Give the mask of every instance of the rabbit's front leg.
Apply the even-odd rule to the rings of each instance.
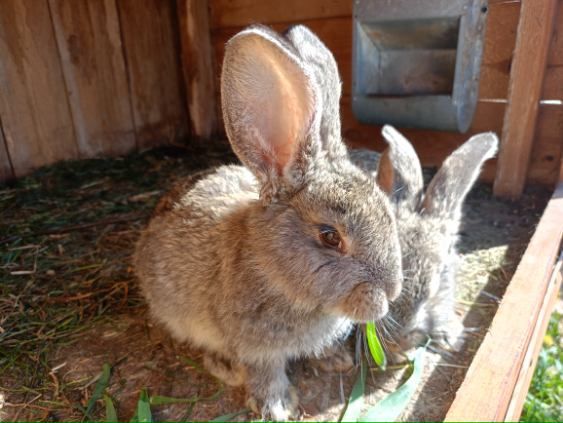
[[[277,362],[263,363],[250,366],[247,368],[249,396],[248,405],[253,411],[259,414],[265,419],[271,419],[275,421],[285,421],[291,418],[297,418],[298,410],[298,398],[296,390],[290,383],[286,373],[285,362]]]

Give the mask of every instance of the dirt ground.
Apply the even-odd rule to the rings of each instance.
[[[115,405],[120,420],[130,420],[134,414],[140,390],[146,388],[151,397],[163,396],[177,398],[176,404],[151,405],[154,420],[207,420],[242,410],[233,420],[245,420],[258,418],[245,410],[243,390],[224,386],[201,369],[201,352],[172,341],[169,336],[147,319],[146,308],[136,286],[129,260],[139,232],[145,225],[158,198],[174,181],[195,171],[235,160],[228,147],[216,144],[209,147],[197,146],[161,149],[114,160],[86,160],[45,168],[9,186],[0,187],[0,420],[69,421],[104,420],[106,411],[101,400],[87,413],[88,405],[105,362],[111,366],[112,372],[105,392]],[[429,352],[423,383],[403,417],[407,420],[442,420],[497,307],[498,303],[541,214],[550,193],[542,190],[529,190],[517,204],[492,199],[490,189],[479,184],[468,197],[459,248],[463,261],[459,276],[458,308],[466,326],[477,329],[469,333],[463,352],[449,355]],[[337,420],[357,376],[357,369],[345,374],[326,374],[305,361],[291,364],[290,376],[299,391],[304,420]],[[405,369],[392,370],[385,373],[373,368],[368,379],[370,404],[396,388]]]

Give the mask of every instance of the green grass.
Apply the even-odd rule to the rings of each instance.
[[[547,332],[544,338],[544,344],[539,356],[535,371],[521,417],[521,421],[530,422],[545,422],[552,421],[557,422],[563,420],[563,339],[561,338],[562,314],[555,312],[551,317]]]

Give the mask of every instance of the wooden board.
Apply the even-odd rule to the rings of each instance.
[[[74,132],[56,45],[46,0],[1,0],[0,5],[0,113],[6,144],[16,176],[24,175],[34,168],[60,160],[76,158],[78,154],[75,139]]]
[[[541,98],[544,100],[554,100],[563,101],[563,65],[548,66],[545,72],[545,74]]]
[[[515,53],[511,71],[508,104],[505,116],[498,163],[494,187],[494,195],[512,198],[516,198],[520,196],[524,188],[535,133],[537,116],[549,48],[551,39],[557,0],[545,0],[541,2],[523,2],[521,9]]]
[[[520,7],[520,2],[490,4],[483,61],[479,95],[483,99],[506,99],[510,67],[515,42],[516,30]],[[343,95],[351,95],[352,77],[352,16],[342,16],[326,18],[312,18],[304,22],[327,46],[331,51],[336,59],[343,84]],[[217,27],[212,30],[212,40],[216,63],[222,63],[225,43],[246,25],[256,21],[268,24],[277,31],[283,31],[291,24],[299,21],[287,22],[270,21],[272,15],[256,13],[239,27]],[[239,4],[241,0],[231,3]]]
[[[186,94],[192,131],[197,137],[206,139],[218,131],[220,118],[218,96],[216,80],[214,57],[211,44],[209,26],[208,5],[207,0],[178,0],[178,13],[180,21],[180,35],[184,78],[186,85]]]
[[[549,66],[563,66],[563,0],[558,0],[558,8],[556,13],[554,29],[553,36],[547,62]]]
[[[49,0],[56,37],[62,61],[63,70],[68,90],[78,145],[81,155],[88,157],[104,154],[116,155],[125,153],[135,148],[135,135],[124,60],[115,0],[89,0],[85,2],[70,0]]]
[[[168,0],[119,0],[117,4],[128,73],[132,108],[138,145],[141,150],[156,145],[165,144],[187,133],[186,107],[183,101],[178,43],[174,25],[177,18],[174,4]]]
[[[262,23],[266,24],[281,23],[290,24],[303,22],[307,20],[340,17],[348,17],[352,15],[353,2],[348,0],[286,0],[282,1],[276,0],[210,0],[210,28],[240,27],[253,23]]]
[[[10,159],[7,151],[4,137],[2,127],[0,121],[0,182],[11,179],[14,177],[13,171]]]
[[[561,163],[561,159],[563,144],[563,106],[542,105],[539,110],[536,133],[531,155],[527,177],[528,181],[542,184],[552,186],[558,181],[558,174]]]
[[[563,253],[559,258],[554,270],[535,326],[523,362],[511,399],[505,419],[507,421],[519,421],[538,359],[538,356],[542,347],[544,337],[555,305],[558,299],[558,295],[563,275],[561,266],[563,258]]]
[[[548,205],[509,285],[489,330],[478,350],[447,414],[445,421],[504,421],[523,363],[540,312],[546,296],[555,261],[559,251],[563,230],[563,184],[559,184]]]

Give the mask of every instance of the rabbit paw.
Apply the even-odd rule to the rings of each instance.
[[[284,395],[277,397],[272,396],[268,398],[261,399],[256,396],[251,396],[247,401],[247,406],[254,412],[266,420],[270,419],[274,421],[285,421],[297,418],[298,416],[298,398],[297,391],[294,386],[289,386]]]
[[[329,373],[341,373],[346,372],[354,367],[354,364],[352,355],[345,345],[338,345],[327,350],[322,358],[311,358],[311,364],[323,371]]]
[[[240,386],[245,382],[246,376],[246,372],[243,365],[234,362],[228,359],[224,358],[212,353],[208,353],[204,356],[203,363],[205,368],[214,376],[228,385],[233,386]]]

